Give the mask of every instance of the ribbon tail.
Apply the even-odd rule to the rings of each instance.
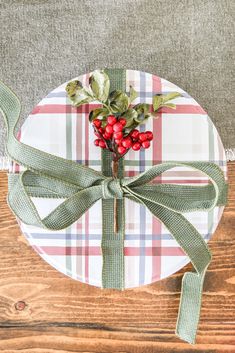
[[[206,269],[201,274],[195,273],[185,273],[182,280],[181,296],[177,322],[176,329],[175,333],[182,339],[191,344],[195,344],[197,329],[200,317],[201,303],[203,290],[203,286]]]
[[[182,284],[181,300],[180,303],[176,330],[176,334],[182,339],[192,344],[195,343],[195,339],[200,316],[201,302],[204,278],[208,266],[211,260],[211,254],[206,243],[200,234],[192,224],[182,215],[167,208],[135,196],[137,202],[141,202],[148,208],[150,212],[162,222],[166,227],[191,261],[196,271],[195,273],[185,273]]]

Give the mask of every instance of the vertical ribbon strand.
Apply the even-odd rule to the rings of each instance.
[[[110,199],[102,199],[102,239],[101,246],[103,258],[102,275],[102,287],[107,288],[124,289],[124,246],[125,224],[125,219],[124,200],[120,199],[116,200],[117,204],[117,232],[114,231],[114,219],[115,215],[114,208],[114,200]],[[125,91],[126,89],[126,71],[122,69],[105,69],[110,79],[110,92],[119,89]],[[112,154],[109,150],[102,149],[102,173],[108,177],[112,176]],[[118,178],[122,178],[124,168],[123,157],[118,162]]]

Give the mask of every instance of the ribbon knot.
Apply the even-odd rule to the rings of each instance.
[[[109,178],[104,179],[101,184],[102,188],[102,195],[103,199],[115,199],[113,198],[122,199],[123,197],[123,191],[121,183],[121,180],[122,179],[109,177]]]

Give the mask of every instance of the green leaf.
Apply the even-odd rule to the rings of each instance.
[[[83,90],[80,91],[80,92],[75,95],[76,96],[70,97],[70,98],[74,106],[78,107],[84,104],[86,104],[92,102],[94,99],[92,97],[88,96],[87,95],[85,91]]]
[[[129,109],[122,115],[126,120],[126,128],[131,127],[133,125],[134,121],[138,116],[138,114],[136,110],[129,108],[131,109]]]
[[[149,112],[150,108],[150,104],[144,103],[140,103],[133,107],[133,108],[137,113],[138,114],[137,117],[134,118],[135,122],[139,124],[138,125],[146,123],[146,122],[150,116]]]
[[[129,101],[128,97],[125,93],[120,90],[116,90],[112,92],[111,92],[109,96],[109,104],[111,109],[113,113],[122,113],[126,111],[129,105]]]
[[[146,114],[146,115],[142,113],[143,114],[141,114],[137,116],[139,117],[135,118],[135,122],[139,123],[138,124],[138,125],[145,124],[151,115],[152,114]]]
[[[124,137],[125,137],[134,129],[138,127],[139,123],[135,122],[133,122],[133,124],[129,127],[125,128],[124,133]]]
[[[174,109],[176,109],[176,105],[172,103],[166,103],[164,104],[160,107],[164,107],[162,108],[166,107]]]
[[[91,122],[98,117],[102,117],[102,118],[107,116],[109,113],[108,109],[104,107],[100,107],[102,108],[97,108],[91,111],[89,115],[89,121]]]
[[[146,103],[140,103],[136,105],[132,108],[137,112],[137,116],[134,119],[134,120],[138,125],[143,124],[145,124],[148,119],[150,116],[149,112],[150,108],[150,105]]]
[[[136,105],[132,108],[136,110],[138,114],[144,114],[144,115],[148,113],[149,113],[150,108],[150,104],[144,103],[140,103]]]
[[[176,98],[182,96],[181,93],[177,92],[171,92],[165,95],[160,96],[162,97],[163,103],[167,102]]]
[[[175,105],[176,104],[168,103],[167,102],[181,96],[182,95],[178,92],[172,92],[165,95],[155,95],[153,98],[153,108],[155,112],[160,108],[164,106],[167,107],[174,109],[176,108]]]
[[[132,86],[130,86],[130,98],[129,96],[130,100],[130,103],[134,101],[138,96],[138,94]]]
[[[95,100],[89,93],[82,85],[80,81],[76,80],[74,81],[72,81],[67,84],[66,89],[68,95],[73,105],[77,107],[82,106],[80,105],[85,104],[93,101],[94,100]]]
[[[105,128],[107,124],[107,120],[106,117],[102,117],[102,119],[100,119],[102,122],[101,127]]]
[[[76,95],[76,93],[82,90],[83,88],[82,84],[79,80],[76,80],[69,82],[66,87],[66,91],[68,95],[70,98]]]
[[[154,111],[157,111],[161,105],[163,101],[163,100],[161,95],[155,95],[153,98],[153,107]]]
[[[92,74],[89,79],[89,83],[92,91],[94,95],[99,101],[104,102],[107,100],[109,93],[110,85],[110,81],[108,75],[102,70],[95,70]]]
[[[133,129],[137,128],[139,124],[138,122],[134,120],[132,123],[133,124],[127,127],[127,125],[124,130],[124,137],[128,135]]]

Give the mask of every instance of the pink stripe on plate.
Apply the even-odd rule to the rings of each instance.
[[[43,105],[39,105],[34,108],[31,113],[31,115],[38,114],[66,114],[67,110],[71,108],[71,106],[70,105],[60,104],[47,104]],[[202,114],[207,115],[207,114],[200,106],[196,105],[181,105],[177,104],[176,109],[166,108],[161,108],[158,113],[177,114]],[[88,113],[93,109],[94,109],[100,106],[100,104],[87,104],[87,105],[79,107],[72,107],[71,112],[74,113],[82,113],[80,112]]]
[[[70,105],[62,104],[46,104],[44,105],[39,105],[34,108],[31,112],[31,115],[40,114],[65,114],[69,111],[67,110],[70,109],[71,113],[87,113],[87,114],[93,109],[100,107],[100,104],[91,104],[78,107],[74,107]]]
[[[162,113],[173,114],[202,114],[207,115],[203,108],[198,105],[183,105],[177,104],[176,107],[176,109],[168,108],[162,108],[158,111]]]
[[[98,246],[89,246],[89,248],[85,247],[86,251],[84,254],[84,247],[68,247],[46,246],[38,247],[33,244],[34,249],[40,254],[43,254],[55,256],[64,256],[68,255],[85,256],[85,257],[90,256],[101,256],[101,248]],[[178,247],[145,247],[144,250],[145,256],[185,256],[184,252]],[[140,256],[141,249],[137,247],[125,247],[124,252],[124,256]]]

